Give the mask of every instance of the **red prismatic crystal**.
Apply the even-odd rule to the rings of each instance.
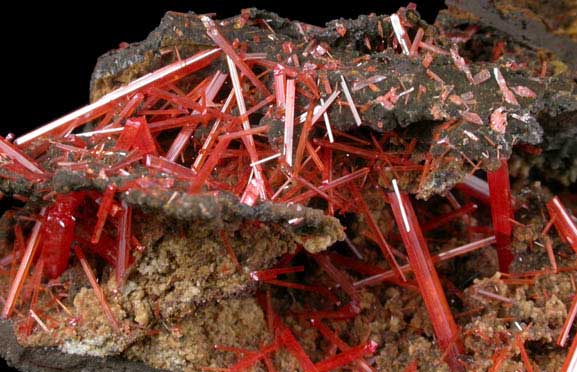
[[[350,296],[351,300],[357,303],[361,300],[357,291],[353,285],[344,273],[333,265],[329,256],[318,254],[313,256],[319,265],[334,281],[338,283],[343,290]]]
[[[327,194],[330,195],[330,191],[335,188],[340,187],[356,179],[365,177],[369,172],[369,168],[363,168],[356,171],[328,182],[321,184],[317,189],[322,192],[327,191]],[[315,194],[319,194],[319,192],[314,190],[310,190],[305,192],[286,201],[288,203],[302,203],[308,199],[315,196]],[[329,196],[329,197],[328,201],[335,200]]]
[[[76,256],[79,260],[84,271],[101,305],[103,311],[107,317],[112,327],[116,332],[120,332],[120,327],[113,314],[101,288],[92,270],[81,249],[76,246],[74,248]]]
[[[125,279],[126,271],[128,267],[130,251],[130,241],[132,234],[132,209],[126,202],[122,202],[122,210],[118,230],[118,235],[117,239],[118,243],[118,250],[116,264],[116,283],[119,289],[122,287]]]
[[[298,142],[296,151],[294,175],[298,175],[304,165],[303,160],[306,147],[312,126],[312,117],[313,109],[311,108],[306,114],[306,118],[300,134],[299,142]]]
[[[33,313],[37,303],[38,297],[40,290],[41,283],[44,267],[44,260],[40,259],[37,263],[34,269],[34,272],[31,278],[31,283],[33,292],[30,304],[29,312]],[[25,327],[25,335],[31,335],[34,319],[31,315],[27,321]]]
[[[355,347],[350,348],[334,356],[320,362],[315,365],[318,371],[321,372],[331,371],[335,369],[346,365],[352,362],[357,361],[361,358],[366,355],[372,354],[375,352],[378,345],[373,341],[368,341],[364,343]]]
[[[523,363],[527,372],[533,372],[533,368],[531,362],[529,358],[526,350],[524,346],[524,342],[519,334],[515,335],[515,343],[519,349]]]
[[[258,271],[252,271],[250,274],[251,279],[258,281],[268,281],[276,279],[280,275],[299,272],[304,272],[304,266],[296,266],[294,267],[286,267],[276,268]]]
[[[231,372],[238,372],[245,371],[256,363],[260,360],[265,358],[269,354],[279,349],[280,346],[277,341],[272,344],[262,347],[258,352],[249,353],[243,358],[226,370],[226,371]]]
[[[369,227],[374,237],[376,237],[377,241],[382,253],[392,267],[393,270],[402,281],[406,281],[405,276],[395,258],[392,250],[385,239],[383,234],[373,217],[358,188],[353,182],[352,187],[353,194],[361,212],[364,216]]]
[[[338,347],[341,351],[345,352],[349,352],[352,348],[343,341],[327,326],[317,319],[311,319],[311,324],[328,340]],[[366,372],[370,372],[374,371],[362,357],[364,355],[361,355],[356,358],[350,360],[354,362],[355,366],[361,370]],[[324,367],[317,364],[317,368],[321,369]],[[360,346],[374,346],[372,345],[366,344]],[[348,354],[349,357],[352,357],[354,353]],[[375,349],[369,352],[374,353]],[[326,363],[326,361],[320,363]],[[335,362],[337,360],[332,360]],[[373,345],[376,347],[376,344]]]
[[[545,248],[547,252],[549,260],[551,264],[551,268],[555,274],[558,272],[558,268],[555,256],[555,253],[553,249],[553,245],[552,240],[548,237],[550,236],[545,236],[544,238],[545,244]]]
[[[577,336],[575,336],[569,349],[565,360],[563,365],[561,369],[561,372],[573,372],[577,370]]]
[[[446,360],[452,370],[464,370],[459,362],[460,348],[459,331],[451,312],[438,276],[433,264],[428,248],[408,195],[401,193],[388,193],[389,200],[408,255],[410,265],[414,273],[434,330],[440,346],[446,353]]]
[[[33,309],[29,309],[29,314],[32,320],[33,320],[41,327],[44,332],[49,333],[51,331],[47,326],[40,318]]]
[[[577,254],[577,226],[566,209],[561,202],[558,196],[556,196],[547,203],[547,208],[550,215],[550,218],[554,220],[554,223],[560,237],[571,246],[571,247]]]
[[[155,140],[152,135],[145,118],[141,117],[139,118],[129,119],[138,123],[139,123],[139,129],[133,144],[135,148],[139,150],[143,155],[145,154],[158,155],[157,145]]]
[[[490,204],[490,198],[489,187],[487,182],[475,176],[470,175],[466,175],[462,183],[457,184],[456,188],[469,195],[486,204]]]
[[[199,192],[206,181],[222,157],[223,153],[228,147],[231,141],[230,139],[226,138],[227,139],[220,138],[218,144],[214,147],[209,156],[200,170],[198,171],[196,179],[191,182],[189,189],[191,193]]]
[[[252,134],[247,134],[241,137],[248,153],[253,164],[254,175],[258,188],[258,195],[264,200],[268,199],[266,182],[261,165],[257,164],[259,160],[255,145],[254,139]],[[246,107],[238,72],[231,57],[227,55],[227,60],[231,79],[233,86],[238,109],[241,115],[245,115],[246,111]],[[245,131],[249,131],[251,128],[248,118],[244,118],[242,121],[242,126]]]
[[[33,131],[16,139],[14,144],[21,145],[25,144],[39,137],[48,135],[61,130],[70,131],[104,114],[122,100],[145,88],[159,86],[179,79],[191,73],[207,66],[211,63],[220,55],[220,49],[210,49],[198,53],[182,61],[178,61],[153,72],[143,76],[133,81],[124,87],[118,89],[104,96],[97,101],[60,118]]]
[[[34,226],[31,233],[17,272],[10,286],[10,289],[2,310],[1,317],[5,319],[11,316],[24,283],[29,273],[29,270],[38,247],[40,244],[40,239],[39,239],[42,226],[42,222],[37,221]],[[45,210],[43,210],[40,215],[44,215]]]
[[[362,274],[371,276],[384,273],[385,271],[382,267],[375,266],[361,260],[349,257],[343,256],[334,252],[331,252],[327,254],[331,259],[331,261],[337,265],[354,271]]]
[[[352,114],[356,124],[359,126],[362,124],[362,120],[359,114],[355,104],[354,102],[346,81],[342,75],[341,74],[341,79],[340,83],[346,98],[349,105],[349,108]]]
[[[153,155],[146,155],[145,160],[145,164],[148,168],[155,169],[179,178],[187,180],[193,179],[197,176],[194,171],[188,168],[166,159],[162,157],[158,157]]]
[[[496,80],[499,87],[503,96],[503,99],[508,103],[512,105],[518,106],[519,104],[515,96],[512,91],[508,88],[507,84],[499,68],[494,66],[493,70],[495,79]]]
[[[75,218],[73,214],[84,199],[84,193],[80,192],[76,192],[65,195],[58,195],[53,205],[47,209],[41,232],[41,238],[43,246],[41,254],[45,261],[45,272],[48,277],[52,279],[59,277],[68,265],[71,246],[74,238],[75,230]]]
[[[231,260],[234,264],[238,272],[238,273],[242,273],[242,267],[240,264],[232,246],[228,238],[226,231],[222,230],[220,232],[220,236],[223,243]]]
[[[264,359],[263,357],[263,360],[267,368],[267,371],[270,372],[277,372],[277,369],[275,368],[273,363],[271,359],[268,355],[265,355]]]
[[[136,140],[139,131],[140,125],[140,121],[128,120],[123,127],[121,134],[113,149],[115,151],[129,151],[133,146]]]
[[[296,358],[304,372],[320,372],[315,365],[310,359],[299,343],[290,329],[284,324],[279,319],[279,323],[277,326],[278,337],[281,342],[290,353]]]
[[[418,54],[418,50],[420,46],[420,44],[424,35],[424,29],[420,27],[419,27],[412,43],[409,53],[410,56],[417,56]]]
[[[208,151],[213,147],[216,140],[218,136],[218,133],[221,128],[221,124],[222,122],[220,118],[217,118],[214,123],[206,139],[198,153],[192,168],[197,171],[199,170],[204,163],[206,159]],[[235,97],[234,90],[231,90],[221,109],[220,113],[226,113],[229,109]]]
[[[118,127],[123,120],[128,117],[133,113],[144,98],[144,95],[140,92],[138,92],[127,102],[125,106],[119,114],[115,121],[109,125],[103,127],[106,128],[114,128]]]
[[[209,36],[226,54],[228,59],[230,59],[234,64],[254,85],[258,89],[266,96],[270,95],[270,93],[264,84],[257,77],[246,63],[246,62],[241,59],[232,46],[219,31],[214,21],[207,16],[200,16],[201,20],[206,28]]]
[[[260,299],[272,338],[256,350],[215,345],[216,350],[237,353],[238,362],[229,368],[206,367],[201,370],[240,371],[257,368],[275,372],[272,354],[281,349],[295,357],[302,372],[338,370],[373,371],[372,361],[363,358],[374,353],[378,345],[363,335],[353,335],[360,345],[350,347],[340,336],[351,330],[347,323],[363,321],[371,310],[362,306],[364,287],[385,282],[420,291],[443,356],[452,370],[463,370],[461,337],[433,265],[495,243],[501,271],[507,271],[512,259],[510,248],[514,212],[506,160],[495,172],[488,172],[488,182],[469,174],[458,187],[465,199],[463,205],[449,195],[452,211],[432,217],[425,211],[427,222],[420,227],[408,194],[400,192],[396,179],[402,179],[412,191],[416,180],[420,188],[456,155],[447,139],[440,140],[441,131],[453,130],[464,120],[477,125],[490,124],[489,132],[506,133],[508,111],[497,103],[489,114],[475,108],[475,89],[459,96],[445,82],[446,76],[431,63],[437,53],[448,57],[473,86],[492,78],[489,70],[481,69],[475,76],[455,45],[449,50],[440,49],[438,40],[405,18],[413,3],[387,18],[393,29],[387,36],[380,21],[376,27],[383,45],[365,36],[365,48],[379,53],[389,39],[406,60],[421,65],[417,58],[423,48],[423,72],[441,89],[440,106],[447,100],[459,108],[448,114],[454,116],[434,131],[435,146],[446,146],[446,153],[426,151],[426,143],[409,131],[383,131],[382,123],[376,121],[378,136],[368,127],[345,132],[346,125],[337,122],[342,131],[332,129],[328,116],[342,119],[344,113],[359,126],[376,103],[388,109],[430,96],[425,86],[405,86],[404,82],[376,84],[387,78],[364,57],[338,59],[339,51],[331,55],[328,44],[311,37],[318,31],[309,25],[293,23],[305,42],[295,48],[288,40],[273,54],[276,37],[268,22],[244,11],[240,18],[218,24],[205,15],[199,16],[210,38],[219,48],[205,51],[187,59],[179,61],[136,80],[93,103],[15,140],[0,138],[0,164],[3,179],[41,183],[31,195],[11,195],[18,201],[57,200],[38,217],[16,212],[13,252],[0,260],[1,271],[12,279],[1,317],[13,315],[17,304],[31,306],[17,313],[25,318],[24,332],[30,335],[36,324],[46,332],[57,330],[56,320],[48,311],[36,308],[45,292],[54,298],[47,307],[49,311],[56,303],[69,312],[59,299],[66,295],[68,281],[57,281],[64,289],[53,289],[56,279],[43,288],[42,277],[57,278],[67,267],[72,245],[112,329],[121,329],[81,248],[107,261],[113,267],[118,290],[127,278],[134,253],[145,250],[131,230],[131,205],[114,201],[117,193],[137,190],[151,197],[169,195],[172,209],[181,207],[180,196],[207,191],[206,197],[229,192],[259,215],[259,202],[298,203],[311,208],[326,207],[326,214],[348,220],[347,214],[357,213],[355,227],[346,233],[376,242],[388,265],[368,247],[356,247],[347,239],[351,252],[300,254],[303,246],[279,259],[276,266],[249,272],[239,262],[226,230],[218,231],[223,252],[230,258],[220,272],[255,281],[252,286],[266,287]],[[552,268],[505,277],[504,284],[530,285],[540,276],[574,269],[557,266],[555,253],[564,259],[563,251],[555,252],[547,232],[554,224],[561,238],[577,252],[577,231],[574,218],[555,196],[547,205],[551,221],[541,234]],[[431,255],[422,234],[461,218],[465,228],[445,229],[455,236],[441,237],[440,244],[482,234],[489,237]],[[95,191],[62,194],[45,180],[61,171],[76,172],[106,188],[101,195]],[[513,337],[503,336],[492,361],[495,371],[518,349],[526,370],[533,369],[520,332]],[[268,52],[256,50],[261,38],[256,32],[252,41],[242,38],[229,42],[220,29],[232,24],[243,28],[247,24],[271,31]],[[536,93],[523,85],[509,88],[498,66],[492,70],[506,106],[518,105],[516,96],[535,99]],[[380,195],[391,204],[399,234],[390,233],[386,214],[377,215],[382,206],[369,206],[367,195]],[[301,324],[311,319],[313,329],[294,333],[273,310],[275,304]],[[557,343],[565,347],[577,313],[577,301],[575,297]],[[472,199],[482,207],[491,204],[493,226],[478,225],[469,215],[479,209]],[[507,309],[516,302],[488,288],[476,288],[476,294],[488,301],[501,301]],[[306,290],[315,301],[288,306],[281,293]],[[287,223],[306,235],[311,219],[307,209],[302,217],[288,219]],[[304,349],[322,350],[320,335],[329,345],[327,356],[310,358]],[[571,370],[576,363],[574,339],[564,369]],[[477,128],[462,132],[472,141],[484,141]],[[360,91],[367,88],[374,93],[386,87],[376,102]],[[404,360],[408,370],[418,370],[416,355]],[[215,61],[221,55],[223,59],[195,77],[189,75]],[[471,159],[460,153],[476,171],[481,165],[477,156]],[[398,243],[401,237],[409,257],[386,240]],[[319,265],[313,274],[303,272],[313,259]],[[321,322],[322,318],[342,326],[336,332]],[[394,192],[385,196],[382,186],[392,180]],[[79,128],[90,121],[96,127],[89,133]],[[344,302],[334,294],[343,291],[351,300]],[[342,38],[348,31],[338,23],[337,32]],[[497,148],[490,136],[485,136],[486,143]],[[93,200],[98,202],[98,213],[94,217]],[[432,116],[438,117],[438,107],[432,107]],[[413,272],[414,280],[407,281],[405,276]],[[86,208],[78,208],[87,195]],[[0,230],[0,238],[13,233]],[[322,119],[326,128],[315,128]],[[225,35],[245,34],[229,30]],[[324,64],[312,63],[311,56]],[[29,234],[26,245],[23,229]]]
[[[322,153],[323,159],[325,166],[324,170],[322,173],[322,184],[329,184],[333,179],[333,163],[332,150],[328,149],[324,149]],[[334,191],[329,189],[328,193],[329,199],[327,208],[327,212],[330,216],[334,216],[335,212],[335,207],[333,202],[331,201],[334,197]],[[347,237],[346,242],[350,243]],[[332,138],[332,132],[328,132],[331,133]]]
[[[433,256],[433,260],[435,263],[443,261],[459,256],[472,252],[476,250],[496,243],[496,239],[493,235],[489,237],[485,238],[472,242],[459,247],[451,249],[445,252],[438,253],[437,255]]]
[[[496,241],[494,236],[486,238],[457,247],[440,253],[432,257],[433,262],[436,263],[467,254],[484,247],[494,244]],[[354,283],[355,288],[379,284],[388,281],[394,281],[395,277],[394,271],[389,270],[380,273],[370,274],[371,276],[360,280]],[[410,265],[404,265],[400,268],[404,273],[408,273],[412,271]],[[344,266],[349,268],[348,263],[335,260]],[[359,272],[356,268],[351,266],[350,268]]]
[[[339,143],[331,143],[323,140],[315,139],[314,138],[313,143],[319,145],[323,147],[332,149],[355,155],[364,158],[371,160],[383,160],[391,162],[392,164],[407,165],[414,165],[411,162],[384,152],[379,152],[371,150],[364,149],[350,145]]]
[[[169,160],[173,162],[177,159],[179,155],[183,152],[187,145],[191,136],[196,128],[198,122],[188,125],[182,128],[169,149],[165,157]],[[212,102],[227,78],[227,74],[218,71],[214,74],[213,78],[206,88],[206,95],[201,103],[205,104],[208,102]],[[199,114],[195,110],[192,115]]]
[[[510,304],[514,304],[516,302],[515,301],[509,298],[500,295],[493,292],[489,291],[479,288],[475,288],[476,293],[489,298],[506,303]]]
[[[25,154],[19,149],[0,135],[0,153],[4,154],[11,159],[21,165],[29,171],[41,175],[45,175],[45,171],[32,159]]]
[[[496,244],[499,261],[499,268],[501,272],[507,273],[513,258],[510,246],[512,229],[511,219],[513,216],[513,209],[511,201],[511,193],[509,179],[508,165],[506,160],[501,160],[501,165],[499,169],[487,173],[488,182],[490,193],[491,212],[493,224],[494,234],[497,240]]]
[[[240,199],[240,202],[249,206],[254,206],[258,202],[259,198],[259,188],[257,180],[254,177],[254,172],[251,171],[251,175],[250,175],[248,183]]]
[[[334,140],[332,130],[330,126],[330,122],[328,120],[327,110],[330,106],[333,103],[340,93],[340,90],[336,90],[324,101],[321,97],[320,101],[321,105],[316,107],[315,107],[313,116],[312,120],[312,124],[315,124],[322,117],[324,118],[328,136],[331,143],[335,141]]]
[[[562,347],[564,347],[566,343],[571,329],[577,316],[577,294],[574,294],[573,300],[566,319],[561,332],[557,340],[557,344]]]
[[[116,267],[118,250],[117,249],[117,241],[105,233],[101,234],[100,238],[98,243],[94,244],[90,243],[91,236],[89,231],[83,226],[77,229],[77,234],[75,238],[81,246],[88,249],[93,253],[97,255],[104,260],[109,263],[112,267]]]
[[[98,218],[91,240],[91,244],[96,244],[100,241],[100,237],[104,226],[113,204],[115,195],[117,191],[117,186],[112,183],[107,186],[105,191],[100,200],[99,209],[97,213],[97,218]]]
[[[294,121],[295,92],[295,84],[296,84],[294,79],[288,79],[286,83],[287,87],[286,94],[285,115],[284,136],[283,154],[287,164],[292,167],[293,163],[293,143]]]
[[[409,37],[404,27],[401,22],[401,20],[398,14],[395,13],[390,15],[390,20],[396,39],[396,40],[401,47],[403,53],[409,56],[411,47],[411,42]]]
[[[277,107],[282,107],[285,105],[286,83],[286,73],[284,67],[279,64],[274,67],[274,90],[276,103]]]

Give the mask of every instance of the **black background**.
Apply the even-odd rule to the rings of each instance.
[[[126,1],[107,2],[100,0],[92,0],[62,4],[53,1],[37,6],[24,1],[11,3],[11,9],[2,9],[3,20],[0,24],[1,31],[2,65],[0,69],[2,76],[3,105],[0,118],[0,136],[12,132],[19,135],[69,112],[87,103],[90,77],[97,57],[110,49],[117,48],[120,42],[132,42],[144,39],[157,25],[165,12],[171,10],[183,12],[192,11],[199,13],[217,13],[217,18],[224,18],[239,14],[240,9],[253,6],[273,11],[284,17],[322,26],[328,21],[337,18],[354,18],[359,15],[374,12],[378,14],[388,14],[406,5],[408,1],[385,0],[375,1],[331,1],[327,5],[314,1],[277,0],[273,1],[238,1],[226,3],[222,1],[143,1],[131,3]],[[442,0],[429,1],[417,1],[417,9],[428,22],[432,22],[440,9],[444,8]],[[0,359],[0,369],[5,370],[6,366]]]

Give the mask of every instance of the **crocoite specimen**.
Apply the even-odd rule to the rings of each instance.
[[[248,10],[233,19],[218,22],[206,16],[170,14],[171,21],[189,30],[197,50],[185,54],[173,49],[174,61],[118,88],[100,66],[94,79],[95,102],[12,141],[0,137],[0,186],[5,194],[28,203],[26,209],[7,212],[14,244],[0,264],[9,272],[1,317],[16,319],[22,342],[60,346],[64,351],[108,355],[123,352],[162,368],[240,371],[263,365],[269,372],[289,367],[307,371],[330,371],[346,366],[365,371],[387,368],[377,360],[387,354],[387,344],[381,336],[340,333],[339,320],[368,324],[383,315],[366,304],[379,286],[391,285],[420,292],[432,331],[421,330],[439,345],[436,361],[454,370],[468,370],[473,363],[463,341],[473,333],[462,332],[455,317],[458,306],[447,301],[447,289],[465,301],[460,289],[438,273],[434,264],[496,244],[499,270],[511,281],[550,275],[549,269],[507,274],[515,264],[513,231],[530,208],[512,196],[507,160],[517,143],[538,144],[543,133],[535,118],[553,98],[544,93],[566,89],[562,78],[535,76],[532,70],[508,63],[470,64],[450,37],[439,37],[419,19],[412,4],[389,16],[363,18],[366,35],[361,39],[365,56],[335,45],[334,40],[356,41],[360,20],[322,29]],[[259,302],[268,335],[253,349],[238,344],[235,337],[210,350],[237,354],[236,361],[228,366],[200,365],[197,359],[159,362],[142,350],[162,346],[163,331],[179,339],[191,329],[178,325],[194,319],[197,304],[225,306],[236,296]],[[91,330],[81,310],[86,292],[69,299],[62,291],[52,294],[52,286],[80,264],[106,322]],[[577,230],[571,212],[556,195],[545,205],[561,243],[575,249]],[[501,334],[493,358],[494,368],[506,361],[515,346],[528,370],[532,365],[524,345],[531,327],[512,320],[518,331],[513,337]],[[558,266],[547,228],[542,237],[553,273],[573,271],[574,265]],[[513,305],[516,301],[486,288],[475,288],[474,296]],[[455,234],[440,251],[430,254],[429,245],[439,240],[436,231]],[[577,309],[574,301],[558,342],[564,347]],[[97,327],[108,329],[106,345],[93,346]],[[284,290],[301,296],[290,310]],[[410,194],[424,198],[443,193],[443,200],[417,201]],[[406,358],[408,371],[420,363],[419,356]],[[406,127],[416,123],[427,128],[422,135]],[[178,239],[200,244],[183,249]],[[446,212],[431,215],[431,205]],[[147,221],[162,222],[163,226],[147,225]],[[296,32],[280,32],[285,26]]]

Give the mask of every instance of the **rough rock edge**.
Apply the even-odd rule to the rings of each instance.
[[[502,32],[514,40],[526,46],[531,49],[538,48],[546,49],[557,55],[563,62],[571,66],[574,71],[577,72],[577,44],[567,36],[561,35],[556,35],[546,29],[546,25],[528,17],[523,17],[518,13],[509,14],[507,17],[500,13],[491,0],[469,0],[465,1],[453,0],[445,0],[446,4],[469,12],[480,18],[481,22]]]
[[[246,11],[251,19],[266,18],[275,32],[275,40],[271,41],[267,36],[268,32],[248,24],[241,28],[236,27],[238,16],[219,21],[222,33],[230,40],[238,39],[248,45],[248,51],[266,51],[270,57],[279,53],[282,42],[293,42],[297,54],[302,56],[302,63],[315,62],[323,63],[309,54],[303,55],[303,32],[308,38],[329,43],[332,53],[343,58],[344,64],[333,71],[322,71],[333,81],[337,81],[341,73],[350,83],[365,79],[376,73],[390,77],[375,84],[381,90],[376,94],[365,89],[352,92],[355,103],[369,108],[361,114],[366,127],[379,132],[408,127],[414,123],[430,122],[431,126],[452,118],[459,118],[462,107],[448,103],[438,104],[439,84],[427,77],[419,59],[412,59],[388,49],[380,53],[364,49],[363,37],[378,38],[373,32],[380,23],[386,30],[389,26],[388,16],[380,15],[360,16],[356,19],[331,21],[323,28],[288,20],[275,14],[253,8]],[[457,70],[450,57],[436,56],[430,69],[440,76],[455,93],[462,93],[467,90],[474,92],[480,104],[475,110],[487,125],[491,111],[502,104],[509,114],[507,133],[502,135],[492,130],[486,125],[481,127],[467,123],[453,130],[451,144],[456,147],[450,153],[454,155],[462,154],[474,162],[482,160],[481,167],[487,171],[498,167],[497,154],[509,158],[514,144],[521,143],[536,145],[542,143],[548,148],[550,142],[558,143],[558,131],[549,129],[564,125],[566,118],[577,118],[577,97],[574,83],[566,75],[538,80],[521,71],[510,71],[501,63],[474,63],[470,65],[471,72],[499,67],[508,84],[526,86],[537,92],[537,99],[518,98],[522,106],[504,104],[494,78],[480,85],[470,85],[463,73]],[[161,20],[160,25],[143,40],[124,49],[109,52],[98,59],[91,81],[91,90],[93,99],[126,83],[124,76],[144,73],[169,62],[159,51],[177,47],[182,57],[186,57],[199,50],[214,46],[196,14],[168,12]],[[462,159],[462,171],[448,173],[442,170],[432,172],[417,193],[419,198],[427,199],[436,194],[443,194],[462,179],[469,170],[469,164]],[[427,91],[418,102],[414,98],[405,103],[401,100],[390,110],[384,109],[378,102],[378,96],[397,86],[397,78],[409,86],[423,85]],[[335,128],[344,131],[354,129],[352,116],[348,110],[329,110],[328,114]],[[487,137],[498,146],[473,145],[466,131],[482,139]],[[418,14],[407,12],[410,21],[434,33],[434,28],[418,18]],[[361,69],[351,65],[347,61],[362,55],[370,56]],[[335,30],[336,22],[342,23],[348,30],[344,37],[339,37]],[[564,148],[575,147],[574,137],[562,137]],[[445,146],[432,143],[431,152],[445,152]],[[565,160],[566,154],[555,150],[550,157]],[[507,29],[502,31],[509,37],[518,38]],[[525,40],[521,43],[531,49],[535,47]],[[276,138],[269,138],[273,147]],[[258,45],[254,43],[254,38],[260,39]],[[369,66],[372,72],[366,72]]]
[[[225,221],[242,219],[249,220],[257,220],[264,223],[278,223],[291,233],[297,242],[302,244],[309,252],[314,253],[320,252],[337,241],[345,240],[344,230],[337,218],[325,215],[323,211],[295,204],[282,204],[270,202],[264,202],[251,207],[241,203],[237,197],[229,193],[219,192],[193,194],[172,190],[167,191],[159,188],[147,188],[145,193],[142,189],[133,189],[119,195],[124,200],[130,205],[147,210],[158,211],[166,215],[182,221],[201,221],[212,224],[218,227]],[[96,190],[103,192],[108,184],[114,182],[117,186],[131,181],[134,177],[113,177],[109,179],[91,178],[84,172],[74,172],[59,170],[47,183],[33,184],[24,180],[16,181],[5,179],[0,179],[0,189],[7,194],[18,193],[35,197],[36,191],[47,187],[60,193],[83,190]],[[290,223],[291,219],[299,223]]]
[[[0,337],[3,345],[0,349],[0,356],[7,361],[8,365],[17,367],[19,370],[31,372],[55,372],[59,371],[84,372],[131,372],[135,371],[144,372],[160,372],[161,370],[149,367],[145,363],[129,361],[121,357],[102,358],[87,356],[66,354],[59,351],[55,348],[24,348],[18,344],[14,335],[11,322],[7,321],[0,321]]]

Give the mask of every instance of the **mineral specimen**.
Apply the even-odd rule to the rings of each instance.
[[[546,64],[556,56],[536,58],[536,51],[483,20],[453,8],[441,14],[435,26],[422,21],[413,3],[388,16],[367,15],[354,20],[335,20],[323,28],[289,20],[265,11],[246,9],[239,16],[219,21],[206,15],[168,13],[146,40],[103,55],[92,74],[91,104],[15,139],[0,137],[0,190],[16,204],[1,217],[2,318],[11,319],[18,342],[30,350],[50,346],[65,353],[96,357],[118,356],[168,370],[240,371],[249,370],[321,372],[348,368],[356,371],[417,370],[571,370],[576,363],[575,340],[567,347],[577,310],[575,284],[577,229],[574,215],[577,137],[558,133],[558,127],[576,131],[577,92],[570,62],[563,71],[551,71]],[[531,173],[543,173],[544,165],[539,159],[555,159],[555,171],[538,181]],[[6,355],[25,369],[43,369],[32,360]]]

